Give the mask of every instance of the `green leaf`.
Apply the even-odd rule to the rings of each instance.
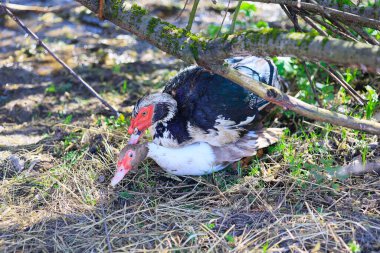
[[[348,243],[348,245],[352,253],[357,253],[361,251],[360,245],[355,241],[352,241]]]
[[[269,243],[267,240],[266,242],[263,246],[262,248],[262,252],[265,253],[268,251],[269,247]]]
[[[256,11],[256,7],[255,4],[251,3],[243,2],[240,7],[240,10],[247,11],[254,11],[252,12]]]
[[[72,117],[74,117],[70,114],[71,115],[68,115],[65,119],[63,123],[66,124],[70,124],[72,121]]]
[[[241,4],[239,12],[241,12],[245,13],[245,16],[250,17],[251,17],[256,10],[256,6],[252,3],[242,2],[242,4]]]
[[[54,84],[50,84],[45,90],[45,93],[55,93],[56,92],[56,88]]]
[[[118,74],[120,73],[121,66],[118,64],[116,65],[114,65],[112,71],[113,73]]]
[[[122,88],[122,93],[126,93],[128,88],[127,85],[127,80],[124,80]]]
[[[220,28],[220,26],[214,24],[210,24],[207,28],[207,34],[211,37],[215,37],[217,34]]]
[[[209,223],[211,224],[206,224],[207,228],[211,230],[212,229],[214,229],[216,225],[213,223]]]
[[[368,85],[365,87],[367,91],[366,98],[368,100],[367,102],[365,112],[366,110],[366,118],[369,119],[372,117],[378,104],[379,104],[378,95],[375,89],[374,89],[370,86]]]
[[[233,236],[231,235],[226,235],[225,237],[226,241],[230,243],[234,243],[235,241]]]
[[[268,28],[269,26],[267,22],[263,21],[259,21],[256,23],[256,27],[259,28]]]
[[[126,191],[122,191],[124,192],[120,192],[119,195],[120,197],[125,199],[129,199],[133,197],[131,194]]]

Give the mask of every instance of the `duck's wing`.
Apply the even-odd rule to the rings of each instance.
[[[171,89],[171,94],[177,102],[177,113],[175,117],[172,121],[168,123],[167,128],[174,136],[178,140],[182,137],[174,135],[180,129],[185,128],[188,133],[189,139],[185,144],[204,141],[216,146],[220,146],[226,143],[234,142],[239,139],[242,131],[245,130],[245,126],[250,124],[255,118],[258,113],[258,104],[259,102],[253,94],[240,86],[221,76],[212,74],[205,70],[199,68],[190,75],[183,79],[181,83]]]
[[[187,120],[186,124],[198,129],[193,131],[207,133],[213,130],[218,131],[217,127],[233,129],[247,125],[253,121],[258,112],[260,107],[268,102],[259,98],[252,93],[231,81],[218,75],[215,75],[201,68],[193,68],[186,71],[184,75],[182,73],[175,78],[171,85],[166,87],[164,91],[172,95],[177,102],[178,116],[183,120]]]
[[[177,102],[177,107],[178,111],[176,117],[167,125],[167,129],[180,144],[204,141],[216,146],[220,146],[237,141],[253,122],[258,114],[268,103],[268,102],[233,82],[221,76],[213,74],[199,67],[193,66],[183,70],[167,84],[164,90],[165,93],[169,93]],[[251,56],[253,57],[240,57],[231,58],[226,60],[229,64],[243,74],[255,79],[271,85],[278,86],[277,70],[272,62],[265,59]],[[187,141],[181,142],[182,136],[177,136],[176,133],[182,133]]]
[[[236,142],[232,143],[219,147],[213,147],[213,151],[215,155],[216,159],[216,163],[232,162],[240,160],[244,157],[248,157],[252,156],[256,154],[257,150],[267,147],[277,142],[283,133],[284,129],[282,128],[268,128],[249,132]]]

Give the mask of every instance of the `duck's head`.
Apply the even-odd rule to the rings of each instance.
[[[111,186],[114,186],[119,183],[130,170],[137,167],[146,157],[148,153],[148,148],[146,144],[145,143],[143,144],[129,144],[122,149],[119,155],[117,164],[117,168],[113,178],[111,180]]]
[[[177,103],[170,94],[163,93],[159,93],[155,94],[152,94],[139,99],[135,106],[132,113],[131,124],[127,132],[131,135],[131,137],[128,144],[136,144],[147,129],[152,126],[159,122],[166,122],[173,118],[177,110]]]

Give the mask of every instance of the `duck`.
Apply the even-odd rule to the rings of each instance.
[[[206,142],[198,142],[178,147],[164,147],[153,142],[149,142],[138,144],[129,144],[124,147],[119,154],[116,171],[111,181],[110,185],[114,187],[123,179],[128,172],[137,167],[141,162],[147,158],[151,158],[164,170],[168,173],[180,176],[201,176],[213,173],[222,170],[232,163],[237,161],[243,158],[255,155],[257,150],[264,148],[278,141],[284,129],[280,128],[267,128],[248,132],[236,142],[223,145],[224,146],[214,146]]]
[[[145,96],[138,100],[133,109],[128,132],[131,136],[128,144],[137,144],[146,131],[150,129],[154,143],[166,147],[180,147],[194,143],[205,142],[216,147],[221,147],[227,144],[236,142],[249,131],[252,130],[259,117],[259,115],[269,103],[255,94],[233,82],[219,75],[214,74],[199,66],[191,66],[181,71],[166,84],[162,93],[156,93]],[[276,67],[271,60],[254,56],[247,57],[233,57],[224,61],[242,74],[254,79],[283,90],[283,86],[279,80]]]

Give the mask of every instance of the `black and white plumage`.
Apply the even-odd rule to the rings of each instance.
[[[233,82],[221,76],[209,72],[200,67],[193,66],[185,69],[168,82],[163,92],[146,96],[138,101],[133,111],[131,124],[129,132],[133,133],[137,127],[138,132],[143,132],[145,126],[151,126],[151,131],[153,135],[153,142],[164,147],[178,147],[197,142],[205,142],[216,147],[235,142],[248,131],[262,109],[266,106],[268,102]],[[243,74],[257,80],[281,89],[275,65],[269,60],[252,56],[250,57],[238,57],[227,59],[226,62]],[[139,125],[143,120],[144,113],[149,115],[149,110],[145,112],[149,106],[153,110],[149,123]]]

